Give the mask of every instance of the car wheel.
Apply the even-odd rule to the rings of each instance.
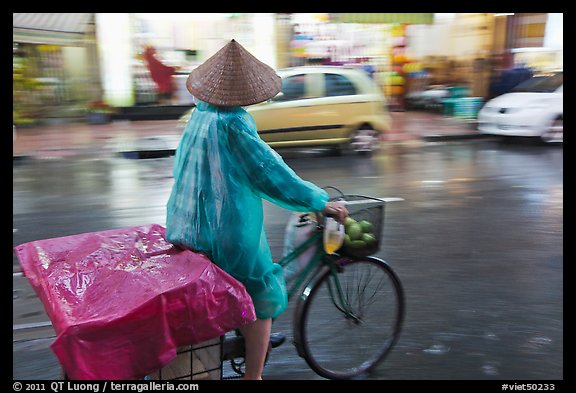
[[[563,143],[563,117],[559,115],[545,131],[540,138],[546,143]]]
[[[362,154],[368,154],[376,150],[379,146],[379,136],[378,132],[368,125],[364,125],[353,131],[351,135],[351,139],[350,146],[353,151]]]

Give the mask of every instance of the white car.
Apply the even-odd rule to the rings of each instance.
[[[530,137],[539,137],[545,142],[563,142],[563,71],[549,74],[535,76],[513,88],[511,92],[494,98],[486,103],[479,112],[477,117],[478,129],[481,133],[486,134],[505,136]]]

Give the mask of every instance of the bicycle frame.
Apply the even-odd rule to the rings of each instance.
[[[298,263],[298,267],[291,276],[286,278],[286,284],[289,302],[298,294],[292,324],[294,331],[293,343],[299,356],[303,357],[318,374],[327,378],[341,379],[339,375],[326,370],[314,360],[310,360],[310,350],[306,331],[306,318],[312,299],[320,288],[327,290],[328,299],[324,296],[328,303],[333,305],[343,316],[355,325],[363,325],[362,309],[350,303],[347,278],[341,282],[341,273],[345,271],[347,265],[355,264],[362,261],[378,265],[392,281],[393,289],[398,297],[397,319],[392,340],[387,339],[384,346],[378,354],[379,362],[392,346],[397,336],[403,316],[403,300],[402,289],[396,276],[384,261],[368,254],[349,252],[343,248],[343,254],[329,254],[324,251],[324,215],[316,213],[316,220],[311,221],[303,220],[304,215],[300,216],[300,222],[295,226],[308,225],[314,225],[309,237],[281,258],[273,261],[285,269],[292,263]],[[239,374],[244,362],[244,344],[240,336],[241,345],[236,352],[232,351],[229,359],[234,370]],[[364,200],[352,199],[344,203],[351,205],[397,201],[404,200],[400,198],[375,198],[353,195],[349,197],[360,197]],[[360,367],[358,372],[362,373],[375,365],[375,358],[371,358]],[[241,331],[237,328],[236,335],[241,336]],[[364,210],[356,210],[355,213],[362,213]],[[313,253],[310,247],[316,247]],[[238,363],[237,358],[242,360]],[[228,340],[223,343],[227,344]]]
[[[328,254],[323,250],[322,235],[323,226],[318,225],[317,231],[308,239],[282,258],[278,263],[284,268],[289,264],[294,261],[314,244],[318,245],[317,251],[310,259],[304,268],[295,275],[291,280],[288,290],[288,299],[290,300],[296,293],[298,289],[302,287],[305,292],[315,278],[321,275],[323,270],[329,269],[336,288],[336,294],[331,286],[329,286],[331,298],[333,303],[336,308],[345,314],[347,318],[358,320],[351,310],[345,299],[345,297],[338,278],[338,272],[342,267],[338,262],[342,257]]]

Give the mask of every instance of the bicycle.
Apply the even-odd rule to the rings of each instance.
[[[325,187],[337,191],[340,195],[329,200],[343,202],[357,225],[365,220],[366,233],[371,232],[373,241],[366,241],[361,248],[351,240],[332,253],[327,253],[324,247],[324,237],[326,226],[326,217],[320,213],[299,213],[294,227],[308,229],[302,242],[287,250],[278,263],[287,271],[296,265],[291,275],[287,275],[288,298],[297,300],[292,321],[293,341],[297,352],[318,375],[328,379],[351,379],[370,372],[389,354],[399,338],[404,317],[404,295],[401,282],[394,270],[383,260],[373,256],[379,250],[383,232],[384,216],[386,203],[400,198],[383,199],[359,195],[346,195],[334,187]],[[190,379],[232,379],[223,375],[223,364],[228,360],[234,372],[241,377],[244,373],[245,344],[239,328],[213,340],[179,348],[176,361],[152,374],[144,376],[144,380],[156,379],[165,380]],[[271,340],[270,349],[282,343]],[[68,380],[67,373],[63,370],[63,379]]]
[[[382,199],[359,195],[345,195],[335,187],[326,187],[337,191],[341,195],[330,199],[343,202],[347,207],[351,217],[357,221],[369,219],[373,227],[375,241],[363,248],[354,248],[350,244],[344,245],[334,254],[326,253],[323,246],[323,232],[325,228],[325,217],[319,213],[301,213],[298,224],[314,226],[310,237],[292,250],[277,262],[286,269],[314,246],[317,250],[293,276],[287,279],[289,301],[297,297],[293,320],[294,344],[298,353],[317,374],[328,379],[349,379],[371,372],[389,353],[399,338],[404,317],[404,294],[400,279],[391,267],[383,260],[372,256],[380,247],[386,203],[400,198]],[[223,361],[229,361],[234,371],[243,376],[244,346],[240,331],[236,329],[234,338],[227,337],[223,342]]]

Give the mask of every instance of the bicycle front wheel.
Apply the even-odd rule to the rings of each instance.
[[[331,379],[349,379],[368,372],[384,359],[396,342],[399,336],[404,316],[404,297],[401,283],[394,271],[382,260],[372,257],[355,260],[341,259],[342,268],[335,274],[328,270],[303,291],[300,304],[296,311],[295,326],[295,343],[300,354],[318,375]]]

